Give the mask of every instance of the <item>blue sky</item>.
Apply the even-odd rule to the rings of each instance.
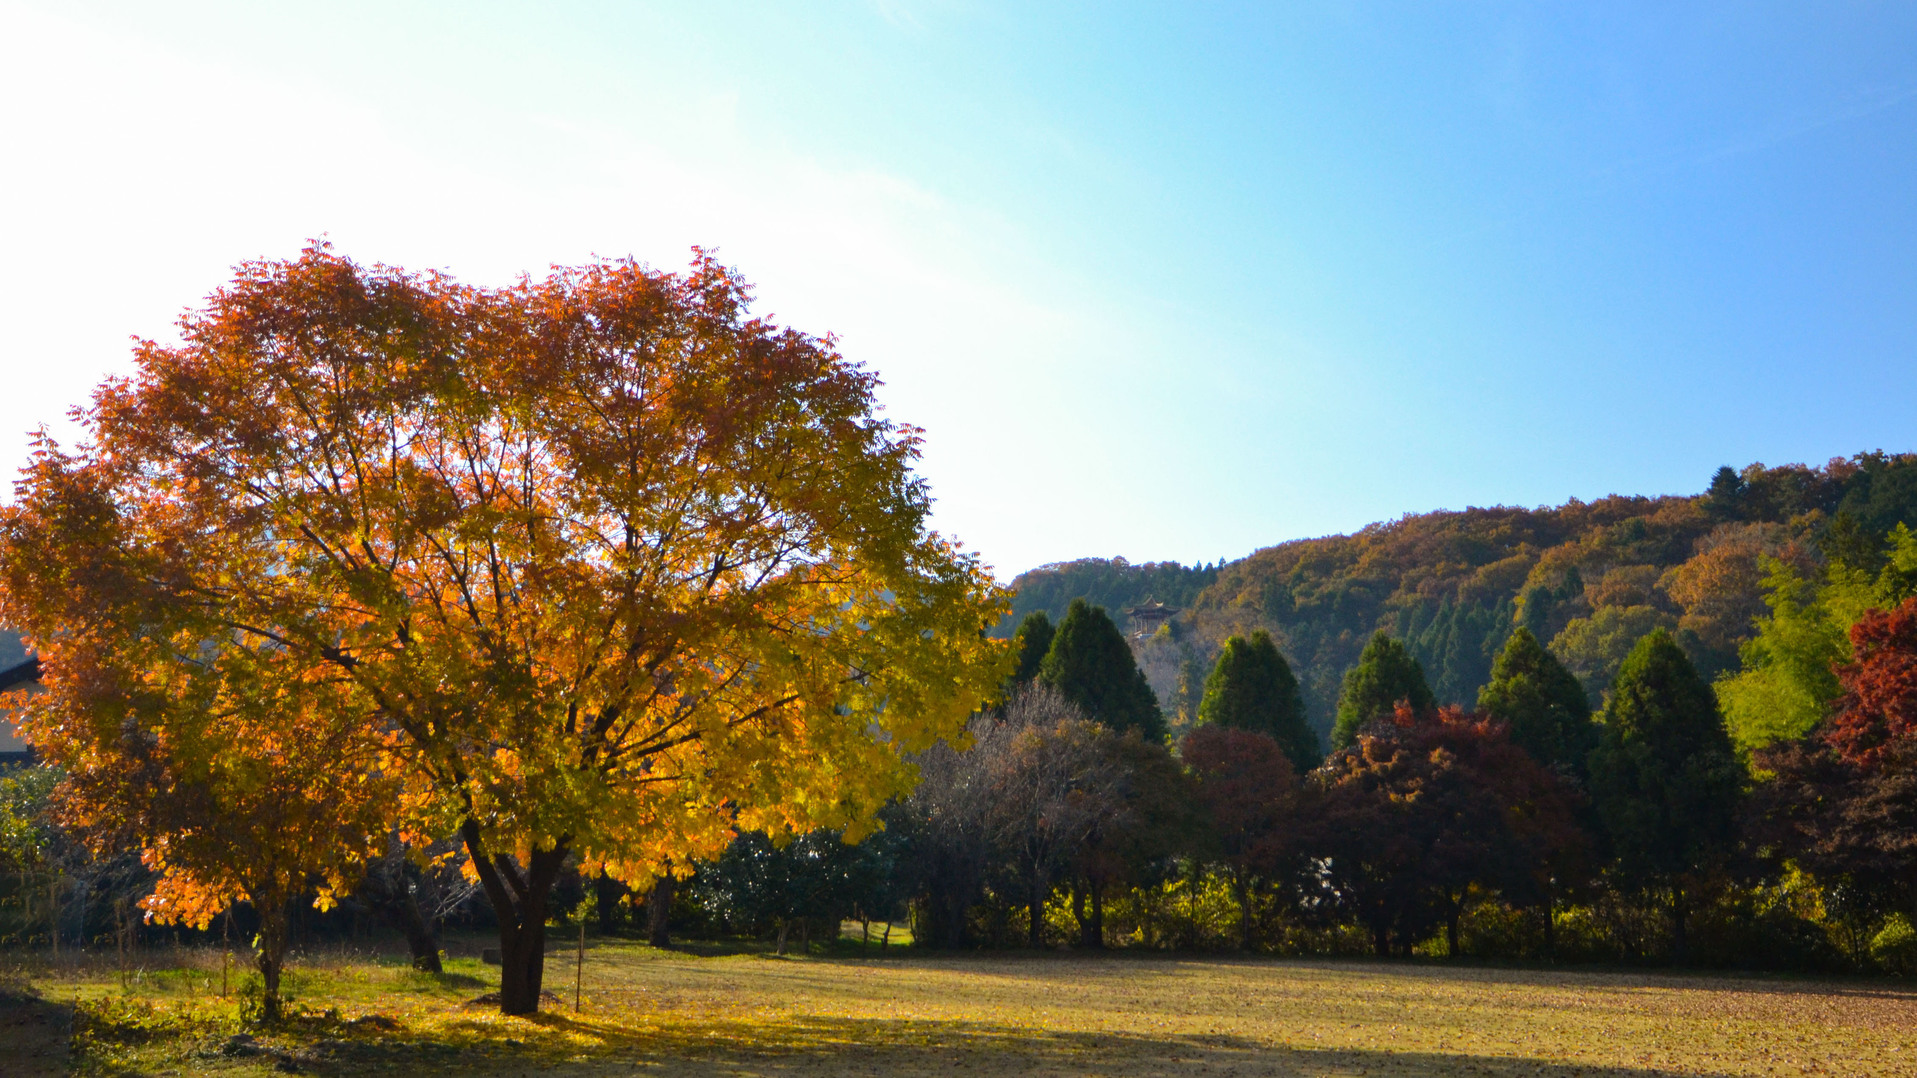
[[[923,427],[939,523],[1005,574],[1085,554],[1205,562],[1425,509],[1699,490],[1720,463],[1819,461],[1865,449],[1917,450],[1917,6],[1749,4],[1138,6],[888,2],[731,5],[0,4],[0,367],[0,467],[17,468],[33,424],[53,421],[126,360],[129,335],[158,336],[244,258],[289,255],[320,233],[349,255],[493,282],[602,254],[678,266],[693,243],[712,246],[759,285],[759,309],[808,331],[837,333],[847,354],[881,372],[890,415]]]

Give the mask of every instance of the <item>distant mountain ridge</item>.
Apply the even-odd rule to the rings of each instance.
[[[1075,597],[1104,606],[1123,627],[1126,609],[1152,600],[1180,608],[1179,616],[1153,637],[1133,641],[1136,654],[1171,716],[1195,709],[1195,693],[1225,636],[1259,627],[1270,629],[1299,678],[1315,728],[1328,732],[1342,677],[1374,630],[1383,629],[1405,640],[1442,702],[1470,705],[1489,674],[1491,660],[1515,625],[1526,624],[1578,673],[1596,703],[1631,643],[1654,627],[1671,627],[1706,675],[1732,668],[1757,616],[1763,613],[1762,558],[1778,558],[1810,568],[1836,554],[1855,562],[1881,556],[1883,536],[1899,523],[1917,527],[1917,455],[1873,452],[1811,466],[1721,468],[1701,495],[1654,497],[1620,495],[1533,509],[1502,506],[1406,515],[1350,534],[1289,541],[1214,567],[1090,558],[1040,567],[1016,577],[1014,611],[1001,632],[1035,609],[1059,617]]]

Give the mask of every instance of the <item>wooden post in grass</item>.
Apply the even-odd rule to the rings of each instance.
[[[114,906],[115,920],[115,934],[117,943],[119,972],[122,989],[128,988],[127,922],[126,899],[122,897],[115,900]]]

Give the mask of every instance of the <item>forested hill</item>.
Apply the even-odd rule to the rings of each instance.
[[[1423,664],[1440,701],[1470,704],[1513,625],[1526,624],[1581,677],[1596,703],[1631,644],[1653,627],[1671,627],[1707,676],[1732,667],[1757,615],[1764,613],[1761,558],[1768,555],[1808,567],[1834,555],[1858,564],[1881,558],[1884,535],[1900,522],[1917,527],[1917,454],[1866,453],[1817,468],[1795,465],[1720,469],[1702,495],[1660,497],[1620,496],[1537,509],[1494,507],[1411,515],[1348,535],[1292,541],[1216,567],[1090,559],[1045,566],[1017,577],[1013,620],[1041,608],[1057,619],[1078,596],[1106,607],[1123,626],[1125,608],[1155,601],[1180,608],[1178,617],[1155,637],[1134,641],[1138,657],[1171,716],[1195,706],[1193,695],[1226,635],[1261,626],[1270,629],[1300,678],[1315,726],[1328,731],[1341,678],[1373,631],[1381,628],[1403,638]]]

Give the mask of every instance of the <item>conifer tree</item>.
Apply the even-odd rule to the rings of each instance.
[[[1249,639],[1235,635],[1228,638],[1204,686],[1204,694],[1197,712],[1201,723],[1264,733],[1278,743],[1295,769],[1301,773],[1315,768],[1321,759],[1317,738],[1307,723],[1304,703],[1295,677],[1267,630],[1256,630]]]
[[[1156,698],[1124,638],[1102,607],[1094,607],[1082,599],[1074,600],[1056,629],[1050,648],[1040,666],[1039,679],[1057,689],[1093,719],[1120,733],[1136,728],[1148,741],[1161,741],[1167,733]]]
[[[1731,845],[1743,775],[1712,691],[1668,631],[1658,629],[1641,640],[1626,659],[1613,685],[1601,741],[1590,757],[1592,798],[1609,834],[1623,878],[1639,886],[1669,893],[1675,958],[1682,963],[1687,956],[1687,900],[1699,878],[1719,863]]]
[[[1041,664],[1051,646],[1056,630],[1045,611],[1039,610],[1028,615],[1021,621],[1014,638],[1017,645],[1018,667],[1013,679],[1014,684],[1023,684],[1038,676]]]
[[[1589,703],[1580,682],[1521,625],[1513,632],[1495,661],[1491,681],[1478,692],[1477,709],[1508,725],[1511,740],[1545,766],[1560,766],[1582,775],[1588,755],[1599,733],[1592,721]]]
[[[1402,643],[1381,630],[1375,633],[1362,652],[1358,664],[1345,674],[1331,741],[1335,750],[1350,744],[1359,729],[1373,720],[1391,715],[1400,701],[1407,702],[1414,712],[1422,714],[1435,710],[1435,701],[1420,663],[1412,657]]]

